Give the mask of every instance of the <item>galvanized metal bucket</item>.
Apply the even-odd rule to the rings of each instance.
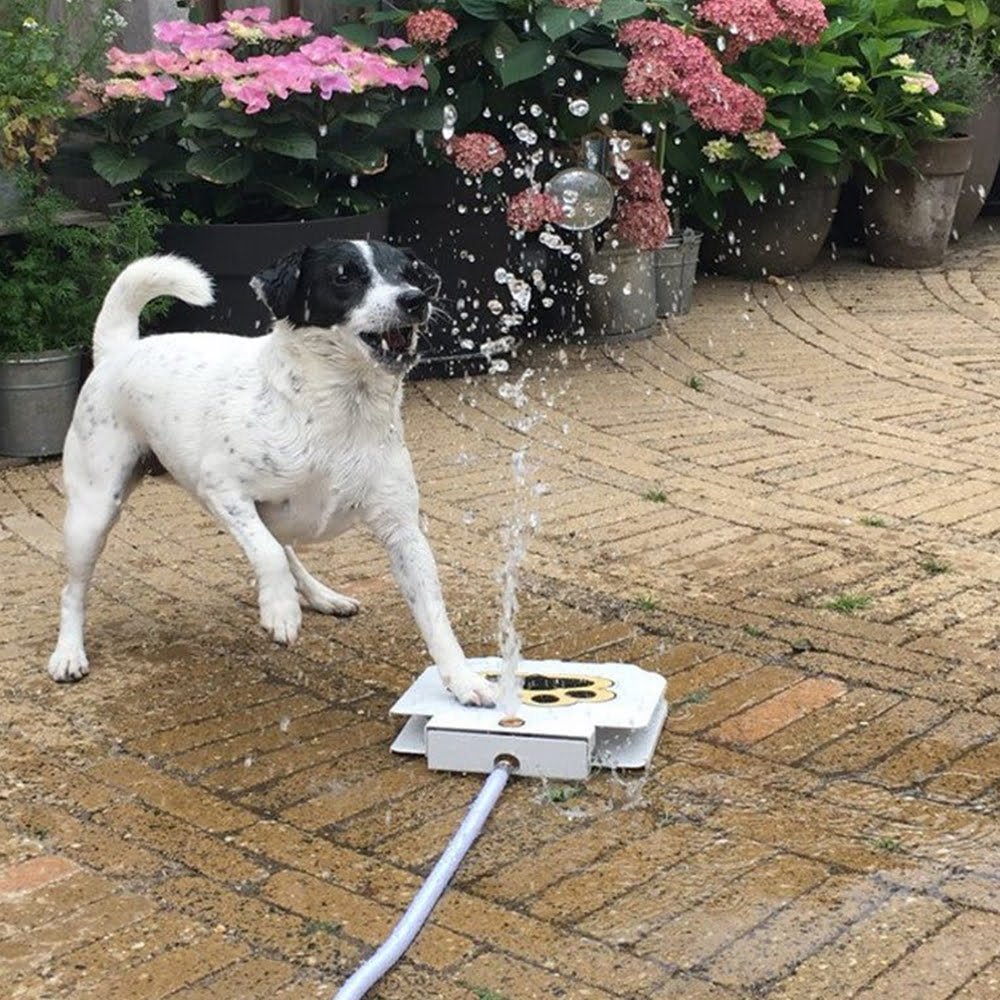
[[[702,234],[687,228],[681,235],[670,238],[665,246],[655,251],[657,315],[661,317],[686,314],[690,311],[695,281]]]
[[[73,413],[81,379],[81,347],[15,355],[0,359],[0,455],[18,457],[45,457],[60,454]]]
[[[587,288],[587,303],[585,331],[589,336],[604,337],[650,335],[657,322],[656,276],[654,267],[655,252],[626,248],[595,249],[592,240],[586,238],[583,243]]]

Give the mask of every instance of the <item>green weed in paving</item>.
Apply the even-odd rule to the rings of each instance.
[[[897,838],[886,836],[882,836],[871,839],[871,844],[875,849],[890,853],[894,853],[899,852],[902,848],[902,842]]]
[[[877,527],[879,528],[886,527],[886,521],[882,517],[874,515],[864,515],[859,520],[862,525],[870,527]]]
[[[473,989],[473,996],[477,998],[477,1000],[506,1000],[505,996],[486,987],[477,987]]]
[[[691,375],[687,382],[687,386],[692,389],[699,392],[704,391],[704,381],[702,377],[698,375]]]
[[[555,785],[546,788],[544,793],[547,799],[553,803],[563,803],[581,794],[582,788],[566,785]]]
[[[304,934],[311,935],[319,933],[335,934],[340,930],[341,924],[331,921],[310,919],[306,923],[303,929]]]
[[[701,704],[708,700],[710,692],[706,689],[698,689],[691,692],[683,697],[672,703],[672,708],[678,708],[688,704]]]
[[[656,601],[649,597],[635,597],[632,601],[633,606],[640,610],[651,612],[658,610],[658,605]]]
[[[840,595],[824,604],[825,608],[844,614],[852,614],[856,611],[868,608],[872,602],[872,598],[866,595],[848,593]]]
[[[766,634],[765,630],[759,627],[749,624],[745,624],[743,627],[743,631],[748,635],[755,638],[759,638],[765,636]]]
[[[651,490],[643,494],[643,499],[657,503],[667,503],[667,496],[665,492],[661,490]]]
[[[927,574],[932,576],[944,574],[950,571],[950,564],[932,557],[922,560],[920,566]]]

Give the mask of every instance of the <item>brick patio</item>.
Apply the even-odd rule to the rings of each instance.
[[[651,340],[601,349],[537,352],[524,411],[498,391],[505,376],[412,385],[407,402],[408,433],[453,619],[470,654],[493,651],[498,599],[498,531],[514,503],[509,453],[527,442],[545,492],[524,576],[521,619],[528,656],[632,660],[668,676],[671,717],[648,776],[599,776],[570,791],[515,780],[417,946],[373,995],[386,1000],[534,998],[976,1000],[1000,996],[1000,748],[1000,243],[984,225],[936,272],[885,272],[846,259],[785,283],[702,282],[693,313]],[[310,614],[293,650],[269,645],[258,628],[250,572],[230,539],[166,480],[146,481],[121,519],[99,568],[89,624],[90,679],[57,688],[42,671],[55,632],[62,506],[57,462],[0,472],[0,979],[5,997],[119,1000],[294,1000],[327,997],[391,926],[450,835],[481,779],[439,775],[390,754],[388,707],[426,660],[381,551],[360,532],[311,552],[317,574],[363,600],[362,614],[348,622]],[[517,425],[535,411],[544,417],[526,433]]]

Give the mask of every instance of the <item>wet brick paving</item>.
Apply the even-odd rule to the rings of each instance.
[[[1000,748],[1000,240],[983,225],[936,272],[883,272],[848,258],[786,282],[702,281],[693,313],[649,340],[609,348],[537,351],[505,376],[411,385],[406,406],[408,433],[452,617],[470,654],[495,649],[500,529],[514,505],[510,452],[530,442],[541,522],[524,567],[521,618],[527,656],[635,661],[668,677],[671,717],[648,776],[599,774],[583,787],[515,781],[418,944],[373,995],[388,1000],[535,998],[976,1000],[1000,996]],[[390,928],[452,832],[481,779],[436,773],[390,754],[388,708],[426,659],[379,548],[359,532],[308,553],[315,572],[363,601],[362,613],[348,622],[309,614],[295,648],[271,646],[258,628],[250,571],[231,541],[180,491],[158,478],[138,489],[100,562],[88,626],[92,676],[76,687],[53,686],[42,669],[55,635],[62,508],[57,462],[0,471],[0,993],[13,998],[129,1000],[294,1000],[327,997]],[[523,410],[500,387],[527,364],[535,369]]]

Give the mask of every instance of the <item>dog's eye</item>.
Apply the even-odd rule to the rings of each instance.
[[[346,268],[339,268],[334,274],[334,282],[339,285],[345,285],[353,281],[354,275],[350,269]]]

